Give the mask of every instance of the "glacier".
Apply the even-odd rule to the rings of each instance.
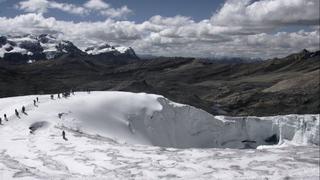
[[[10,179],[14,178],[31,179],[107,178],[126,179],[174,179],[178,178],[195,179],[233,179],[237,178],[248,179],[267,178],[278,179],[291,177],[296,178],[319,179],[319,114],[301,115],[284,115],[265,117],[240,117],[214,116],[200,109],[187,105],[175,103],[162,96],[150,94],[108,91],[109,92],[77,92],[72,97],[51,100],[49,95],[38,95],[4,98],[0,98],[0,116],[6,113],[8,117],[8,122],[3,119],[0,128],[0,179]],[[20,113],[20,119],[14,115],[14,109],[20,110],[23,105],[27,108],[26,114]],[[69,141],[63,141],[61,134],[63,129]],[[33,100],[38,96],[40,101],[34,107]]]

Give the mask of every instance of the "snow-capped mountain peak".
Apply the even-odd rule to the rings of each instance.
[[[92,55],[97,55],[104,54],[108,55],[123,56],[127,56],[136,58],[137,57],[134,51],[131,47],[119,46],[120,45],[114,46],[112,46],[106,43],[102,44],[101,45],[88,47],[85,51],[87,54]]]
[[[51,59],[56,58],[64,54],[71,53],[81,53],[83,52],[79,49],[69,41],[61,40],[58,39],[53,36],[47,34],[43,34],[38,36],[33,35],[29,35],[19,36],[0,36],[0,58],[11,60],[27,61],[31,59],[37,60],[46,59]]]
[[[118,57],[128,59],[139,59],[131,47],[117,46],[112,46],[106,43],[99,45],[86,48],[85,52],[82,51],[71,42],[66,40],[62,40],[55,37],[49,34],[42,34],[38,36],[29,34],[22,36],[0,36],[0,60],[3,59],[10,62],[17,63],[28,63],[31,59],[32,61],[43,60],[48,60],[58,58],[65,54],[69,54],[79,56],[95,56],[97,55],[99,59],[103,59],[113,57]]]

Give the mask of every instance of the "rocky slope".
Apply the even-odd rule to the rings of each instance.
[[[77,57],[67,57],[63,56],[53,61],[40,61],[32,64],[11,66],[0,62],[0,97],[30,94],[55,93],[68,89],[83,90],[89,89],[94,90],[115,90],[137,92],[145,92],[159,94],[180,103],[189,104],[213,114],[234,115],[246,115],[263,116],[285,114],[318,114],[320,106],[319,78],[320,74],[320,52],[313,52],[303,51],[284,58],[278,58],[260,62],[250,63],[234,63],[206,62],[191,58],[162,58],[154,60],[124,61],[120,62],[111,57],[102,61],[91,56]]]

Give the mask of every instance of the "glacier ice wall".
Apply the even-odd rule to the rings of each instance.
[[[214,116],[202,110],[186,105],[177,105],[164,98],[158,98],[158,100],[163,107],[161,111],[157,111],[150,115],[143,113],[129,116],[130,128],[143,134],[153,145],[169,147],[185,148],[255,148],[260,145],[265,145],[280,144],[287,140],[297,144],[312,144],[319,145],[319,115],[294,115],[263,117],[236,117]]]

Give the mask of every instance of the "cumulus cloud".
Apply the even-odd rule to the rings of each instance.
[[[123,17],[128,17],[126,16],[132,13],[132,9],[131,11],[127,6],[123,6],[120,8],[108,8],[104,10],[102,10],[101,9],[100,14],[108,17],[116,18]]]
[[[111,18],[123,18],[127,17],[133,11],[126,6],[122,6],[121,8],[115,8],[111,7],[111,5],[107,3],[102,0],[90,0],[85,3],[81,6],[79,6],[72,4],[65,3],[61,3],[51,0],[25,0],[20,2],[16,5],[17,9],[23,10],[26,12],[47,13],[49,9],[57,9],[67,13],[79,15],[87,15],[91,13],[96,12],[100,14],[101,15]]]
[[[46,0],[27,0],[29,1],[25,1],[19,2],[17,6],[16,7],[27,12],[34,12],[43,13],[47,12],[49,4],[50,3]]]
[[[77,6],[72,4],[64,3],[59,3],[54,1],[42,0],[25,0],[27,1],[22,1],[18,3],[17,8],[25,11],[28,12],[46,13],[48,10],[49,9],[56,9],[73,14],[78,14],[83,15],[88,13],[88,12],[85,8]]]
[[[102,0],[90,0],[84,4],[85,7],[91,9],[97,10],[106,9],[110,7],[110,5]]]
[[[214,24],[224,25],[228,26],[239,25],[282,25],[297,24],[314,25],[319,23],[319,0],[262,0],[258,1],[246,0],[228,0],[222,7],[211,19]]]
[[[207,19],[197,22],[190,17],[181,16],[167,17],[156,15],[141,23],[137,23],[132,21],[123,21],[111,19],[95,22],[76,22],[56,20],[54,17],[46,18],[41,14],[33,13],[17,16],[13,18],[0,17],[0,29],[2,34],[16,34],[31,33],[35,34],[46,33],[54,33],[60,38],[70,40],[80,47],[84,48],[89,45],[98,44],[105,42],[124,45],[131,46],[139,53],[172,56],[199,56],[203,57],[218,56],[238,56],[268,58],[276,56],[283,56],[300,50],[306,48],[310,50],[319,50],[319,25],[314,21],[320,18],[316,13],[313,6],[317,5],[318,1],[308,0],[290,0],[291,4],[286,0],[264,0],[258,1],[240,0],[234,1],[228,1],[215,13]],[[112,9],[110,5],[101,0],[92,0],[82,6],[89,10],[101,12]],[[282,28],[295,24],[302,25],[298,23],[301,22],[308,30],[300,30],[296,32],[284,32],[278,30]],[[44,12],[49,8],[44,8],[40,3],[37,7],[38,11],[33,9],[29,11]],[[292,10],[291,14],[300,14],[301,16],[293,15],[289,16]],[[111,13],[106,16],[116,17]],[[309,12],[304,12],[309,8]]]
[[[77,6],[72,4],[62,3],[58,3],[53,1],[49,3],[49,8],[58,9],[62,11],[67,12],[73,14],[84,15],[89,13],[89,11],[82,7]]]
[[[114,8],[109,4],[105,2],[102,0],[88,0],[83,6],[87,8],[96,11],[101,15],[108,17],[115,18],[119,18],[126,17],[133,12],[133,11],[126,6],[122,6],[121,8]]]

